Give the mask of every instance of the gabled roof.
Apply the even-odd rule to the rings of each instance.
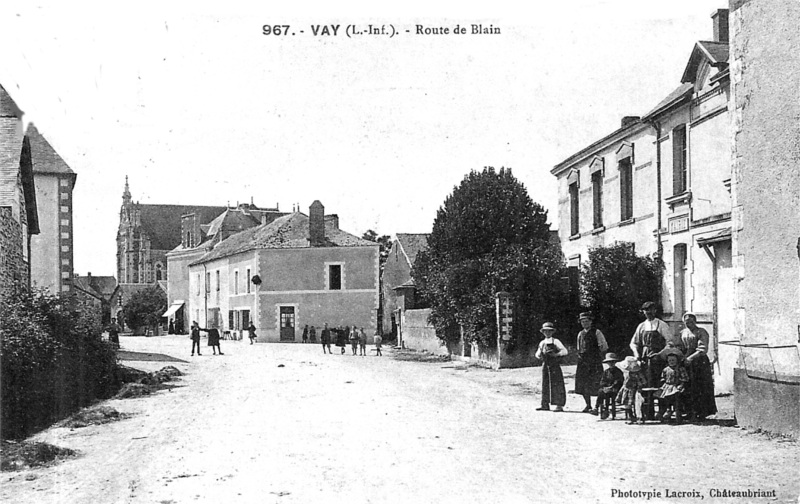
[[[73,171],[32,123],[27,126],[26,136],[30,139],[32,162],[34,173],[65,174],[75,176]]]
[[[230,237],[219,244],[207,254],[192,264],[198,264],[256,249],[287,249],[310,248],[309,235],[309,217],[300,212],[296,212],[278,218],[269,223],[245,230]],[[333,222],[325,220],[325,247],[379,246],[377,244],[363,239],[336,228]]]
[[[681,79],[681,83],[694,83],[696,79],[699,66],[703,59],[707,59],[710,65],[719,68],[727,66],[729,55],[729,45],[727,42],[705,41],[698,41],[695,45],[693,49],[688,63]]]
[[[14,117],[21,119],[24,114],[2,85],[0,83],[0,117]]]
[[[81,276],[75,275],[72,282],[75,287],[96,297],[103,299],[110,299],[116,289],[117,283],[115,277],[111,276]]]
[[[671,92],[652,109],[643,116],[641,120],[645,120],[662,112],[665,111],[691,97],[693,89],[693,83],[683,83]]]
[[[426,233],[411,234],[409,233],[396,233],[396,238],[404,254],[409,265],[412,266],[419,252],[427,248],[427,241],[430,234]]]
[[[206,236],[214,236],[222,230],[234,233],[256,226],[260,224],[260,220],[250,213],[246,213],[239,209],[234,209],[228,208],[221,214],[214,219],[209,224],[200,226]]]
[[[151,241],[151,250],[172,250],[181,243],[181,216],[186,214],[195,213],[201,223],[208,223],[225,211],[227,207],[192,206],[182,205],[165,205],[137,204],[140,214],[141,224]]]

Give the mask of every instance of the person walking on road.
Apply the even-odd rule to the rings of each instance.
[[[349,340],[351,345],[352,355],[356,356],[358,352],[358,331],[355,325],[351,329],[349,336]]]
[[[358,341],[360,349],[360,355],[362,356],[366,356],[366,347],[367,337],[363,327],[359,329],[358,336]]]
[[[311,326],[309,332],[309,342],[312,343],[316,343],[316,331],[315,326]]]
[[[382,344],[382,337],[381,335],[377,330],[374,335],[374,342],[377,356],[382,356],[381,350]]]
[[[302,343],[307,343],[308,341],[309,326],[307,325],[305,325],[302,335]]]
[[[217,355],[217,350],[219,355],[225,355],[221,352],[220,341],[220,337],[219,330],[215,328],[207,329],[208,339],[207,346],[211,346],[213,351],[213,355]]]
[[[561,342],[553,336],[557,330],[551,322],[545,322],[540,331],[544,336],[537,349],[535,357],[544,361],[542,363],[541,406],[535,410],[542,411],[549,411],[551,404],[555,406],[555,412],[561,412],[566,402],[566,391],[562,371],[560,367],[561,357],[566,356],[568,352]]]
[[[119,347],[120,342],[119,339],[119,334],[121,330],[120,326],[116,322],[116,318],[111,318],[111,324],[107,327],[108,337],[108,341],[117,347]]]
[[[345,350],[347,338],[347,332],[348,332],[347,328],[343,329],[342,330],[341,326],[336,329],[336,346],[340,348],[341,352],[341,356],[345,354]]]
[[[323,328],[321,332],[321,342],[323,350],[323,353],[326,353],[326,347],[327,349],[327,353],[332,353],[331,348],[331,331],[328,327],[328,323],[325,323]]]
[[[190,334],[190,338],[192,342],[192,356],[196,355],[195,354],[195,346],[197,349],[197,356],[203,355],[200,352],[200,333],[201,329],[196,321],[193,320]]]
[[[248,331],[248,335],[250,342],[251,346],[254,342],[256,338],[256,328],[252,322],[251,321],[247,329]]]

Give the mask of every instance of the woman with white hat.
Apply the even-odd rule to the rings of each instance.
[[[545,322],[540,331],[544,336],[538,347],[535,358],[543,360],[541,389],[542,393],[541,404],[537,411],[549,411],[551,404],[555,406],[555,412],[561,412],[566,402],[566,391],[562,372],[560,367],[561,357],[566,356],[568,351],[559,340],[553,337],[556,331],[553,323]]]

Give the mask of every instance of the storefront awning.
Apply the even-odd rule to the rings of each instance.
[[[703,247],[714,244],[731,240],[732,233],[730,227],[727,227],[708,237],[698,238],[697,241],[698,246]]]
[[[173,315],[184,305],[184,301],[182,300],[177,300],[173,302],[173,303],[168,309],[162,316],[163,317],[169,317]]]

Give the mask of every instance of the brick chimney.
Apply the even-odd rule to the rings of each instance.
[[[625,128],[631,125],[636,123],[640,120],[640,116],[624,116],[621,121],[621,128]]]
[[[727,43],[729,42],[729,9],[717,9],[711,16],[713,24],[713,41]]]
[[[311,205],[309,211],[309,241],[311,246],[322,246],[325,242],[325,223],[324,207],[319,200],[315,200]]]

